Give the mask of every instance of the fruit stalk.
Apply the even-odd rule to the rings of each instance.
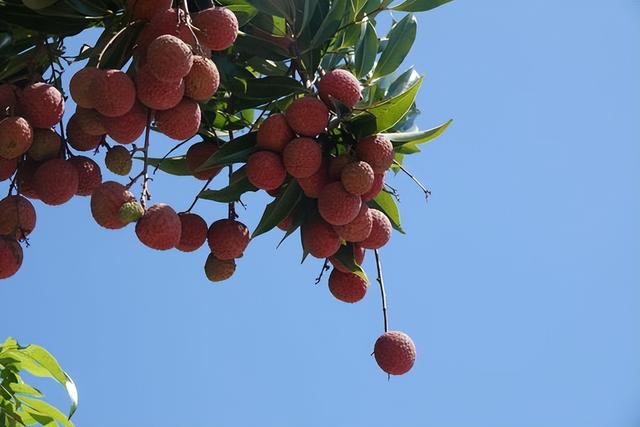
[[[384,329],[385,333],[388,332],[388,322],[387,305],[387,301],[381,262],[379,252],[376,248],[374,251],[376,261],[377,275],[377,280],[379,284],[381,296],[382,308],[384,324]]]

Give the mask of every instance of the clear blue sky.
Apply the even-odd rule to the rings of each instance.
[[[421,16],[417,46],[408,61],[428,76],[419,99],[423,129],[454,117],[451,130],[408,163],[435,192],[427,207],[420,191],[401,175],[391,183],[402,191],[402,212],[408,235],[395,237],[383,254],[393,328],[409,331],[417,344],[419,359],[411,374],[388,381],[369,355],[382,327],[378,293],[373,288],[362,303],[350,307],[333,300],[325,286],[312,285],[321,262],[299,265],[300,249],[294,238],[276,252],[277,232],[253,242],[232,281],[222,285],[210,285],[201,273],[207,250],[192,254],[153,252],[137,242],[132,228],[115,233],[100,229],[91,219],[87,199],[77,199],[59,209],[38,205],[39,221],[21,273],[0,285],[1,315],[0,336],[13,335],[23,343],[38,343],[50,349],[76,380],[80,392],[79,427],[191,426],[420,427],[629,427],[640,425],[640,167],[640,2],[635,0],[589,1],[458,1]],[[197,188],[187,180],[159,176],[152,186],[155,199],[185,210]],[[254,227],[266,198],[251,196],[241,218]],[[197,210],[211,221],[224,215],[225,206],[202,203]],[[170,142],[155,136],[155,152],[162,153]]]

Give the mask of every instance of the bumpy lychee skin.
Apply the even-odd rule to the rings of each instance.
[[[105,127],[104,129],[103,121],[105,117],[100,114],[96,110],[78,107],[74,115],[84,133],[94,136],[102,136],[107,133]]]
[[[121,222],[128,224],[134,222],[136,222],[144,216],[145,210],[143,206],[136,200],[132,200],[123,204],[118,211],[118,217]]]
[[[136,234],[141,242],[148,247],[157,250],[168,250],[174,248],[179,244],[181,236],[181,222],[176,212],[169,205],[163,204],[157,204],[148,209],[142,218],[136,223]]]
[[[117,175],[122,176],[126,176],[131,172],[132,166],[132,159],[128,150],[122,146],[114,146],[109,149],[105,157],[105,164],[108,170]]]
[[[274,153],[266,151],[260,151],[251,155],[247,161],[246,172],[247,177],[251,184],[260,189],[267,190],[273,190],[281,186],[284,182],[286,178],[286,171],[284,165],[280,156]]]
[[[298,134],[304,136],[314,137],[325,131],[327,127],[329,118],[329,111],[323,102],[316,98],[307,96],[296,100],[287,108],[285,115],[289,126]]]
[[[154,77],[147,67],[143,67],[139,72],[137,76],[137,95],[140,102],[149,108],[156,110],[167,110],[172,108],[179,104],[184,95],[185,89],[184,81],[172,82],[163,82]]]
[[[101,226],[108,229],[121,229],[128,224],[119,219],[118,211],[126,203],[135,200],[135,197],[122,185],[116,182],[111,181],[107,181],[94,190],[91,199],[91,209],[92,215],[96,222]]]
[[[165,34],[169,34],[178,37],[184,42],[190,45],[194,45],[195,41],[191,32],[186,23],[186,18],[183,9],[167,9],[156,13],[149,23],[140,34],[137,41],[137,46],[136,50],[144,56],[148,47],[158,37]]]
[[[385,173],[379,174],[374,174],[374,181],[370,190],[366,193],[362,195],[362,199],[366,202],[374,199],[382,190],[384,186],[385,182]]]
[[[42,161],[57,157],[60,152],[62,144],[61,138],[56,132],[51,129],[34,129],[33,142],[28,151],[29,157],[37,161]]]
[[[78,191],[79,179],[77,170],[71,163],[61,159],[51,159],[42,164],[37,170],[34,175],[34,188],[41,200],[46,204],[55,206],[63,204],[70,200]]]
[[[148,113],[146,108],[137,101],[130,110],[122,116],[116,117],[104,117],[102,122],[107,133],[113,140],[120,144],[130,144],[137,140],[143,133],[146,127]]]
[[[375,178],[373,170],[369,164],[362,161],[351,163],[344,167],[341,173],[341,181],[345,189],[350,193],[359,196],[368,192],[372,186]]]
[[[33,200],[38,200],[39,198],[34,186],[34,177],[36,170],[43,164],[40,162],[36,162],[28,158],[20,162],[16,174],[16,181],[19,192],[26,197]]]
[[[339,250],[341,243],[339,236],[335,232],[332,226],[321,218],[317,217],[312,219],[302,225],[303,244],[305,249],[313,256],[320,259],[330,257],[334,255]]]
[[[219,72],[215,64],[211,59],[200,56],[194,56],[193,60],[193,64],[189,73],[184,79],[185,83],[185,96],[197,101],[205,101],[211,98],[218,90],[220,82],[220,77]]]
[[[75,73],[71,79],[69,88],[71,96],[78,106],[87,109],[93,109],[95,101],[91,91],[91,86],[95,78],[105,72],[95,67],[86,67]]]
[[[295,135],[289,126],[284,115],[279,113],[273,114],[261,124],[257,134],[257,146],[258,148],[279,153],[283,151],[287,144],[295,138]]]
[[[356,146],[356,151],[359,158],[367,163],[371,166],[375,173],[383,173],[390,168],[393,163],[394,158],[393,145],[384,135],[374,135],[359,140]]]
[[[221,260],[226,260],[238,258],[243,254],[249,243],[250,239],[248,228],[243,224],[237,221],[229,219],[222,219],[213,223],[209,229],[207,239],[210,248],[215,257]]]
[[[328,162],[326,158],[323,158],[322,162],[318,171],[309,177],[305,178],[299,178],[298,183],[307,197],[312,198],[318,198],[325,186],[331,182],[328,172]]]
[[[100,167],[96,162],[89,158],[84,156],[77,156],[70,158],[68,162],[73,165],[78,173],[78,187],[76,195],[81,196],[91,196],[93,192],[102,182],[102,175]]]
[[[33,140],[33,130],[28,121],[21,117],[14,116],[0,120],[0,157],[7,159],[17,158],[26,152],[32,144]]]
[[[6,110],[10,108],[15,108],[17,104],[16,88],[10,84],[0,84],[0,117],[4,116]]]
[[[345,153],[340,155],[336,157],[331,157],[329,164],[329,176],[332,180],[337,181],[341,179],[342,170],[349,164],[357,160],[354,156],[349,153]]]
[[[5,279],[15,275],[22,265],[23,257],[23,252],[19,243],[12,239],[4,237],[0,237],[0,279]]]
[[[204,141],[203,142],[197,143],[191,146],[188,151],[186,157],[187,165],[192,174],[199,180],[208,180],[213,178],[219,174],[222,169],[221,167],[215,167],[200,171],[200,167],[204,165],[205,162],[219,150],[218,144]]]
[[[93,99],[94,108],[101,114],[108,117],[116,117],[124,115],[133,107],[136,97],[136,88],[133,82],[129,76],[120,70],[108,70],[96,75],[91,84],[90,89]]]
[[[146,62],[146,66],[151,73],[159,80],[167,82],[174,82],[178,81],[187,75],[190,71],[193,64],[193,56],[190,47],[177,37],[169,34],[165,34],[158,37],[150,44],[147,50]]]
[[[362,202],[360,197],[348,193],[340,182],[335,182],[325,186],[318,198],[318,211],[325,221],[333,225],[346,225],[353,221],[358,215],[360,211]]]
[[[220,260],[216,258],[212,253],[208,257],[204,267],[205,273],[208,279],[213,282],[219,282],[227,280],[232,277],[235,272],[236,268],[235,260]]]
[[[238,33],[238,21],[234,13],[225,8],[209,8],[198,13],[193,16],[193,23],[199,29],[198,38],[202,45],[209,49],[216,51],[224,50],[230,47],[236,40]]]
[[[285,148],[283,152],[283,162],[288,173],[297,178],[306,178],[317,172],[321,165],[322,161],[322,151],[320,146],[314,139],[308,138],[297,138],[290,142]]]
[[[360,267],[363,264],[365,256],[365,249],[357,245],[353,245],[354,260]],[[351,273],[350,269],[346,266],[335,256],[328,258],[334,267],[336,269],[344,273]]]
[[[8,179],[13,176],[17,169],[18,163],[18,158],[6,160],[0,157],[0,182],[4,181]]]
[[[172,0],[127,0],[126,6],[128,10],[134,18],[142,20],[149,21],[160,12],[171,7],[172,3]]]
[[[50,128],[60,122],[64,111],[64,100],[62,94],[54,86],[44,83],[34,83],[24,88],[20,96],[20,108],[21,112],[33,127],[42,128]]]
[[[160,111],[156,112],[156,125],[158,130],[170,138],[177,140],[185,140],[190,138],[197,134],[201,121],[201,111],[198,103],[185,97],[177,106],[168,110]]]
[[[320,81],[318,87],[319,96],[331,109],[333,106],[332,97],[351,109],[359,102],[362,97],[360,84],[356,77],[348,71],[341,69],[336,69],[327,73]]]
[[[21,241],[28,236],[34,229],[36,225],[36,212],[33,206],[29,200],[19,195],[13,195],[5,198],[0,201],[0,236],[9,236]]]
[[[175,247],[182,252],[192,252],[197,250],[204,244],[207,239],[208,229],[207,224],[203,218],[196,214],[186,212],[184,213],[180,213],[179,216],[181,223],[181,238],[179,244]]]
[[[353,273],[346,273],[339,271],[341,270],[333,269],[329,278],[329,290],[335,298],[343,302],[350,303],[355,303],[363,299],[366,294],[368,283],[359,276]]]
[[[379,249],[388,243],[391,237],[392,229],[391,223],[387,216],[381,211],[374,209],[370,209],[373,222],[371,232],[368,238],[360,242],[360,246],[369,249]]]
[[[87,134],[82,128],[80,120],[78,116],[75,113],[69,120],[67,124],[67,143],[76,150],[84,152],[96,150],[95,149],[99,146],[104,137]]]
[[[416,357],[416,348],[411,338],[405,333],[398,331],[389,331],[378,338],[374,347],[374,354],[376,361],[381,369],[385,372],[391,375],[401,375],[407,372],[413,367]]]
[[[368,206],[363,203],[357,217],[348,224],[339,226],[334,226],[334,229],[343,240],[351,242],[360,242],[368,238],[371,233],[373,225],[373,216]]]

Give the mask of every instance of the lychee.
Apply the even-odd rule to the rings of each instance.
[[[193,64],[189,73],[184,79],[185,85],[185,96],[197,101],[205,101],[211,98],[218,90],[220,82],[220,77],[219,72],[215,64],[211,59],[201,56],[193,56]]]
[[[82,129],[80,120],[75,113],[69,120],[67,124],[67,141],[70,146],[76,150],[84,152],[95,150],[103,141],[103,137],[88,134]]]
[[[357,78],[347,70],[341,69],[336,69],[329,72],[322,77],[318,86],[318,91],[321,98],[331,109],[334,105],[331,98],[334,98],[351,109],[359,102],[362,97],[360,84]]]
[[[391,375],[401,375],[407,372],[413,367],[416,357],[416,350],[415,345],[410,337],[405,333],[398,331],[389,331],[378,338],[374,347],[374,355],[377,363],[382,370]]]
[[[96,101],[91,91],[92,84],[95,78],[103,73],[104,71],[97,68],[89,66],[82,69],[73,75],[70,81],[69,88],[71,96],[78,106],[87,109],[93,109]]]
[[[101,114],[107,117],[116,117],[121,116],[130,111],[134,104],[136,97],[136,87],[130,77],[125,73],[119,70],[112,69],[97,74],[91,83],[90,88],[90,92],[93,99],[94,108]]]
[[[385,173],[374,174],[374,180],[371,189],[366,193],[362,195],[363,202],[369,201],[374,199],[382,190],[384,186],[385,182]]]
[[[78,188],[75,195],[82,196],[91,196],[93,192],[102,182],[102,175],[100,167],[96,162],[89,158],[84,156],[76,156],[69,159],[68,162],[75,167],[78,174]]]
[[[319,170],[308,178],[299,178],[298,183],[307,197],[312,198],[318,198],[322,190],[330,181],[328,173],[328,162],[326,158],[323,158]]]
[[[62,159],[54,158],[43,163],[36,171],[33,178],[34,188],[38,195],[41,201],[49,205],[60,205],[66,203],[77,193],[79,184],[79,177],[76,168],[70,163]]]
[[[367,205],[364,202],[357,217],[352,221],[346,225],[334,226],[334,229],[343,240],[351,242],[360,242],[368,238],[371,233],[373,225],[373,217],[371,211]]]
[[[284,115],[280,113],[270,115],[262,124],[261,124],[257,133],[257,147],[264,150],[272,151],[278,153],[282,152],[287,144],[293,139],[295,138],[295,135],[289,126]]]
[[[316,258],[325,258],[330,257],[336,253],[340,247],[341,242],[339,237],[331,225],[319,217],[315,217],[306,222],[302,227],[303,245],[306,251]]]
[[[198,103],[185,97],[177,106],[168,110],[158,111],[156,114],[156,125],[158,130],[170,138],[177,140],[186,140],[196,135],[200,127],[201,119],[201,111]]]
[[[372,249],[378,249],[387,244],[391,237],[392,227],[391,223],[387,216],[381,211],[374,209],[370,209],[372,217],[372,227],[370,235],[364,240],[359,243],[363,248]]]
[[[147,50],[146,61],[145,66],[158,80],[166,82],[175,82],[180,80],[189,73],[193,64],[193,56],[190,47],[177,37],[169,34],[165,34],[158,37],[150,44]]]
[[[288,173],[297,178],[307,178],[317,172],[321,165],[322,161],[322,151],[320,146],[314,139],[308,138],[297,138],[287,144],[283,152],[283,162]]]
[[[34,160],[39,161],[47,160],[58,156],[62,145],[61,137],[56,132],[51,129],[34,129],[33,142],[28,151],[28,155]]]
[[[18,167],[16,175],[16,183],[20,194],[31,199],[40,199],[34,187],[34,177],[35,173],[42,163],[40,162],[36,162],[30,159],[22,160]]]
[[[140,102],[149,108],[156,110],[167,110],[172,108],[179,104],[184,95],[185,89],[184,81],[172,82],[163,82],[154,77],[152,73],[144,66],[139,72],[137,76],[137,95]]]
[[[350,303],[354,303],[363,299],[366,293],[369,284],[361,277],[351,272],[345,273],[335,268],[331,273],[329,279],[329,290],[335,298],[343,302]]]
[[[127,9],[135,19],[150,21],[155,15],[164,10],[170,8],[172,4],[172,0],[127,0]]]
[[[20,244],[16,241],[10,238],[0,236],[0,279],[5,279],[14,275],[21,267],[23,259],[23,252]]]
[[[128,150],[122,146],[115,146],[110,148],[109,149],[105,157],[105,164],[108,170],[117,175],[124,176],[128,175],[131,171],[132,167],[132,159]]]
[[[104,117],[102,122],[107,133],[113,140],[121,144],[130,144],[137,140],[143,133],[147,125],[148,115],[147,109],[137,101],[130,110],[123,115],[116,117]]]
[[[143,217],[137,222],[135,230],[140,241],[145,245],[150,248],[158,250],[168,250],[173,248],[179,244],[181,236],[181,222],[176,212],[169,205],[163,204],[156,204],[147,210]]]
[[[329,118],[329,111],[323,102],[314,97],[307,96],[296,100],[288,107],[285,114],[289,126],[298,134],[304,136],[314,137],[325,131],[327,127]]]
[[[368,163],[372,168],[375,173],[383,173],[390,168],[393,163],[394,155],[393,146],[389,139],[382,135],[374,135],[359,140],[356,146],[356,151],[359,159]]]
[[[358,245],[352,245],[353,247],[354,260],[358,266],[362,266],[365,256],[365,249]],[[330,262],[333,264],[334,268],[342,272],[348,273],[352,271],[346,266],[335,256],[335,255],[329,258]]]
[[[353,155],[349,153],[345,153],[335,157],[331,157],[329,164],[329,177],[333,180],[337,181],[341,179],[341,174],[344,167],[356,160]]]
[[[145,213],[145,209],[137,200],[132,200],[125,203],[119,208],[118,213],[118,217],[121,222],[127,224],[134,222],[136,222],[143,217]]]
[[[84,133],[94,136],[102,136],[107,133],[105,127],[104,129],[103,121],[105,117],[98,113],[96,110],[78,107],[74,115]]]
[[[56,87],[45,83],[34,83],[24,88],[20,96],[19,104],[21,112],[29,122],[31,126],[38,128],[50,128],[60,122],[64,111],[64,100],[62,95]]]
[[[124,227],[128,224],[119,219],[118,213],[120,208],[126,203],[135,200],[134,196],[122,185],[116,182],[108,181],[102,184],[94,190],[91,199],[91,209],[92,215],[97,223],[101,226],[108,229],[119,229]]]
[[[199,180],[208,180],[213,178],[219,174],[222,169],[221,167],[215,167],[200,171],[200,167],[220,149],[216,143],[202,141],[195,144],[190,147],[187,153],[186,158],[187,165],[192,174]]]
[[[233,12],[225,8],[208,8],[193,15],[193,24],[199,29],[198,38],[201,44],[207,48],[216,51],[224,50],[230,47],[235,41],[238,34],[238,20]]]
[[[4,83],[6,84],[0,84],[0,117],[4,116],[7,110],[10,109],[15,108],[17,104],[16,88],[13,85]]]
[[[0,182],[8,179],[13,176],[17,169],[18,163],[18,159],[16,158],[7,160],[0,157]]]
[[[237,221],[229,219],[222,219],[213,223],[209,229],[207,239],[210,248],[215,257],[221,260],[227,260],[241,257],[249,243],[250,239],[249,231],[245,225]]]
[[[232,277],[235,272],[236,268],[236,264],[234,259],[228,260],[220,260],[216,258],[213,254],[210,254],[207,259],[204,267],[205,273],[208,279],[213,282],[219,282],[227,280]]]
[[[0,119],[0,157],[7,159],[17,158],[26,152],[32,144],[33,140],[33,130],[28,121],[21,117],[13,116],[4,119]]]
[[[375,179],[373,170],[369,164],[362,161],[351,163],[344,167],[341,173],[341,181],[345,189],[350,193],[359,196],[368,192],[371,188]]]
[[[5,198],[0,201],[0,235],[13,237],[17,240],[21,240],[27,237],[34,229],[36,225],[36,212],[33,206],[29,200],[19,195],[13,195]]]
[[[340,182],[334,182],[325,186],[318,197],[318,211],[325,221],[333,225],[346,225],[353,221],[358,215],[360,211],[362,202],[360,197],[348,193]]]
[[[162,35],[169,34],[177,37],[189,45],[194,45],[195,41],[192,33],[188,26],[185,14],[182,9],[167,9],[156,13],[149,23],[140,34],[137,41],[137,51],[143,55],[146,54],[147,49],[156,38]]]
[[[246,169],[246,174],[249,181],[257,188],[267,190],[272,190],[281,186],[284,182],[286,178],[286,171],[281,158],[279,155],[268,151],[258,151],[250,156],[247,162]]]
[[[200,248],[204,244],[207,239],[208,229],[207,224],[203,218],[196,214],[186,212],[184,213],[180,213],[179,216],[181,223],[181,238],[179,244],[175,247],[179,250],[185,252],[192,252]]]

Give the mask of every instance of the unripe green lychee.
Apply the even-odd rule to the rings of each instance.
[[[374,347],[374,354],[376,361],[382,370],[391,375],[401,375],[407,372],[413,367],[416,357],[416,348],[411,338],[405,333],[398,331],[389,331],[378,338]]]
[[[40,161],[48,160],[59,155],[62,144],[61,138],[56,132],[51,129],[34,129],[33,142],[27,153],[33,160]]]
[[[132,159],[128,150],[123,146],[113,146],[108,151],[105,157],[105,164],[108,170],[117,175],[124,176],[128,175],[131,171],[132,167]]]
[[[137,200],[133,200],[123,204],[118,211],[118,219],[123,223],[128,224],[137,221],[144,216],[145,212],[141,204]]]
[[[234,259],[228,260],[220,260],[216,258],[213,254],[210,254],[207,259],[204,267],[205,273],[208,279],[213,282],[219,282],[227,280],[232,277],[235,272],[236,268],[236,264]]]

